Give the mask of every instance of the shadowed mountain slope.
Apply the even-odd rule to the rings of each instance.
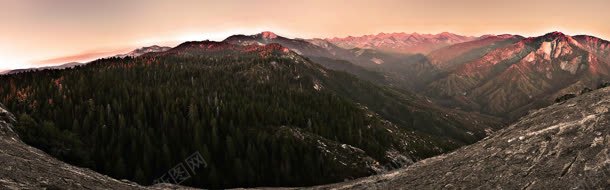
[[[405,168],[384,174],[360,179],[348,182],[312,188],[316,189],[606,189],[610,188],[610,127],[610,88],[603,88],[545,108],[533,111],[519,121],[481,141],[451,153],[427,159]]]

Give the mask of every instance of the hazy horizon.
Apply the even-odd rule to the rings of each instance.
[[[487,34],[513,34],[527,36],[538,36],[555,30],[570,35],[585,34],[605,39],[610,38],[610,27],[603,18],[610,18],[610,12],[603,10],[610,5],[609,1],[593,0],[587,2],[566,0],[556,1],[547,0],[532,2],[521,0],[494,2],[475,0],[456,2],[411,0],[405,1],[388,0],[372,2],[366,1],[323,1],[291,2],[264,0],[243,2],[236,0],[219,2],[184,0],[174,1],[153,0],[149,1],[91,1],[61,0],[51,2],[27,0],[19,1],[9,0],[1,3],[0,17],[6,18],[0,38],[0,70],[45,66],[74,61],[87,61],[97,58],[126,52],[139,47],[154,45],[174,46],[184,41],[203,40],[221,40],[233,34],[253,34],[263,31],[271,31],[283,36],[293,38],[319,38],[357,36],[370,34],[402,32],[409,33],[435,33],[447,32],[471,36],[479,36]]]

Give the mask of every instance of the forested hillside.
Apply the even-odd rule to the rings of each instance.
[[[17,131],[25,142],[69,163],[90,168],[113,177],[128,179],[144,184],[151,184],[194,153],[200,153],[205,160],[205,166],[192,170],[183,185],[211,188],[270,186],[306,186],[333,182],[365,176],[388,168],[442,153],[483,138],[483,129],[500,126],[491,117],[478,120],[477,116],[464,113],[448,113],[439,108],[407,103],[408,97],[357,79],[348,74],[328,70],[277,44],[240,46],[215,42],[188,42],[166,52],[149,54],[136,58],[114,58],[97,60],[87,65],[65,70],[48,70],[0,76],[0,99],[17,117]],[[384,117],[400,112],[402,117]],[[451,131],[448,136],[442,137],[443,130]],[[370,92],[367,96],[357,93]]]

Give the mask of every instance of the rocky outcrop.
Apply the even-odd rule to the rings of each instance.
[[[161,184],[150,187],[144,187],[129,181],[123,180],[120,181],[104,175],[95,172],[89,169],[81,168],[70,165],[53,158],[42,151],[29,146],[22,142],[17,134],[13,131],[11,123],[15,122],[15,117],[0,106],[0,189],[176,189],[181,187],[165,184]]]
[[[610,188],[610,88],[603,88],[551,106],[531,112],[517,122],[506,128],[477,143],[460,149],[454,152],[424,160],[405,168],[381,175],[364,178],[353,181],[325,186],[315,187],[315,189],[606,189]]]

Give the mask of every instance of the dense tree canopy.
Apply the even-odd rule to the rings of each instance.
[[[99,60],[87,66],[69,70],[50,70],[24,73],[2,77],[0,92],[3,102],[14,112],[20,114],[17,129],[25,141],[67,162],[93,169],[117,178],[124,178],[148,185],[195,152],[199,152],[208,164],[183,184],[212,188],[231,187],[313,185],[341,180],[346,177],[369,175],[371,171],[351,171],[342,166],[334,166],[335,162],[321,152],[318,147],[301,142],[297,139],[278,135],[274,132],[281,126],[295,127],[324,138],[362,148],[372,157],[378,160],[385,160],[384,150],[391,147],[381,128],[366,127],[372,125],[381,125],[379,120],[365,116],[365,112],[354,104],[331,93],[314,90],[315,76],[305,73],[302,66],[289,59],[277,57],[260,58],[256,56],[241,56],[235,57],[213,56],[186,59],[179,57],[170,56],[162,58],[120,59],[109,59]]]
[[[97,60],[85,66],[64,70],[48,70],[0,76],[0,100],[18,116],[17,130],[26,142],[72,164],[93,169],[116,178],[127,179],[143,184],[150,184],[168,175],[195,153],[205,159],[206,167],[188,171],[189,177],[181,184],[209,188],[272,186],[303,186],[334,182],[373,174],[372,165],[395,164],[393,151],[414,160],[438,154],[458,146],[446,140],[438,140],[416,130],[433,132],[438,128],[428,126],[457,126],[455,122],[444,123],[432,113],[423,112],[426,108],[404,106],[399,96],[341,72],[330,71],[293,53],[263,50],[243,52],[221,49],[213,51],[194,52],[188,46],[203,47],[195,43],[186,43],[175,49],[183,48],[179,53],[135,58],[112,58]],[[363,103],[370,108],[405,127],[399,127],[385,120],[359,103]],[[471,137],[462,137],[457,132],[454,138],[472,141]]]

